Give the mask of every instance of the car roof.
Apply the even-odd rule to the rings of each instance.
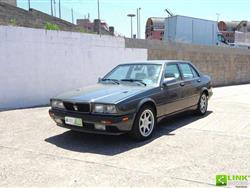
[[[191,63],[190,61],[180,60],[146,60],[144,61],[138,61],[130,62],[122,64],[120,65],[133,64],[147,64],[145,63],[152,64],[158,64],[162,65],[166,63]]]

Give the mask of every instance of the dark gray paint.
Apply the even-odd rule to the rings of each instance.
[[[183,80],[183,75],[181,80],[171,84],[163,85],[163,74],[162,79],[158,86],[152,87],[132,85],[126,85],[104,84],[100,83],[90,87],[77,90],[63,94],[55,98],[65,101],[97,103],[116,104],[119,111],[119,115],[134,113],[144,104],[149,102],[156,107],[157,113],[157,117],[163,116],[169,114],[194,106],[198,104],[199,98],[201,93],[205,90],[210,94],[211,86],[211,81],[210,77],[204,75],[199,72],[190,62],[180,61],[157,61],[157,64],[161,63],[164,67],[168,64],[172,63],[176,64],[183,63],[188,63],[199,73],[199,77],[187,80]]]

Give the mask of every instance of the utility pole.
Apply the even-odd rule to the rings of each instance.
[[[131,18],[131,38],[133,38],[133,17],[137,16],[134,14],[128,14],[127,16]]]
[[[59,0],[59,17],[61,20],[61,0]]]
[[[139,38],[139,11],[138,7],[136,11],[137,23],[137,38]]]
[[[217,17],[217,22],[219,22],[220,17],[220,13],[216,13]]]
[[[53,2],[52,1],[54,0],[51,0],[51,16],[53,16]]]
[[[54,14],[56,18],[56,0],[54,0]]]
[[[28,7],[29,11],[31,7],[30,3],[30,0],[28,0]]]
[[[102,35],[101,34],[101,25],[100,12],[100,5],[99,0],[97,0],[98,12],[98,22],[99,20],[98,25],[98,34]]]
[[[139,38],[141,38],[141,8],[139,8]]]
[[[71,8],[72,23],[74,24],[74,15],[73,8]]]

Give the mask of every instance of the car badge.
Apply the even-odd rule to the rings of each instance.
[[[74,110],[77,111],[78,111],[78,107],[75,105],[73,105]]]

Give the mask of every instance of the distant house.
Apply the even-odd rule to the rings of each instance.
[[[101,20],[101,24],[98,19],[95,19],[94,22],[92,22],[88,19],[77,19],[77,26],[84,29],[85,31],[90,32],[99,32],[98,29],[99,31],[99,22],[100,24],[100,31],[103,34],[110,35],[114,35],[114,27],[109,27],[107,23],[102,21]]]
[[[164,36],[165,24],[165,17],[150,17],[152,18],[148,18],[146,25],[145,36],[146,39],[152,39],[159,40],[163,40]]]
[[[235,31],[245,33],[250,32],[250,23],[247,21],[232,21],[230,22],[220,21],[218,24],[219,31],[221,32],[227,41],[227,42],[232,43],[236,42],[235,41]]]

